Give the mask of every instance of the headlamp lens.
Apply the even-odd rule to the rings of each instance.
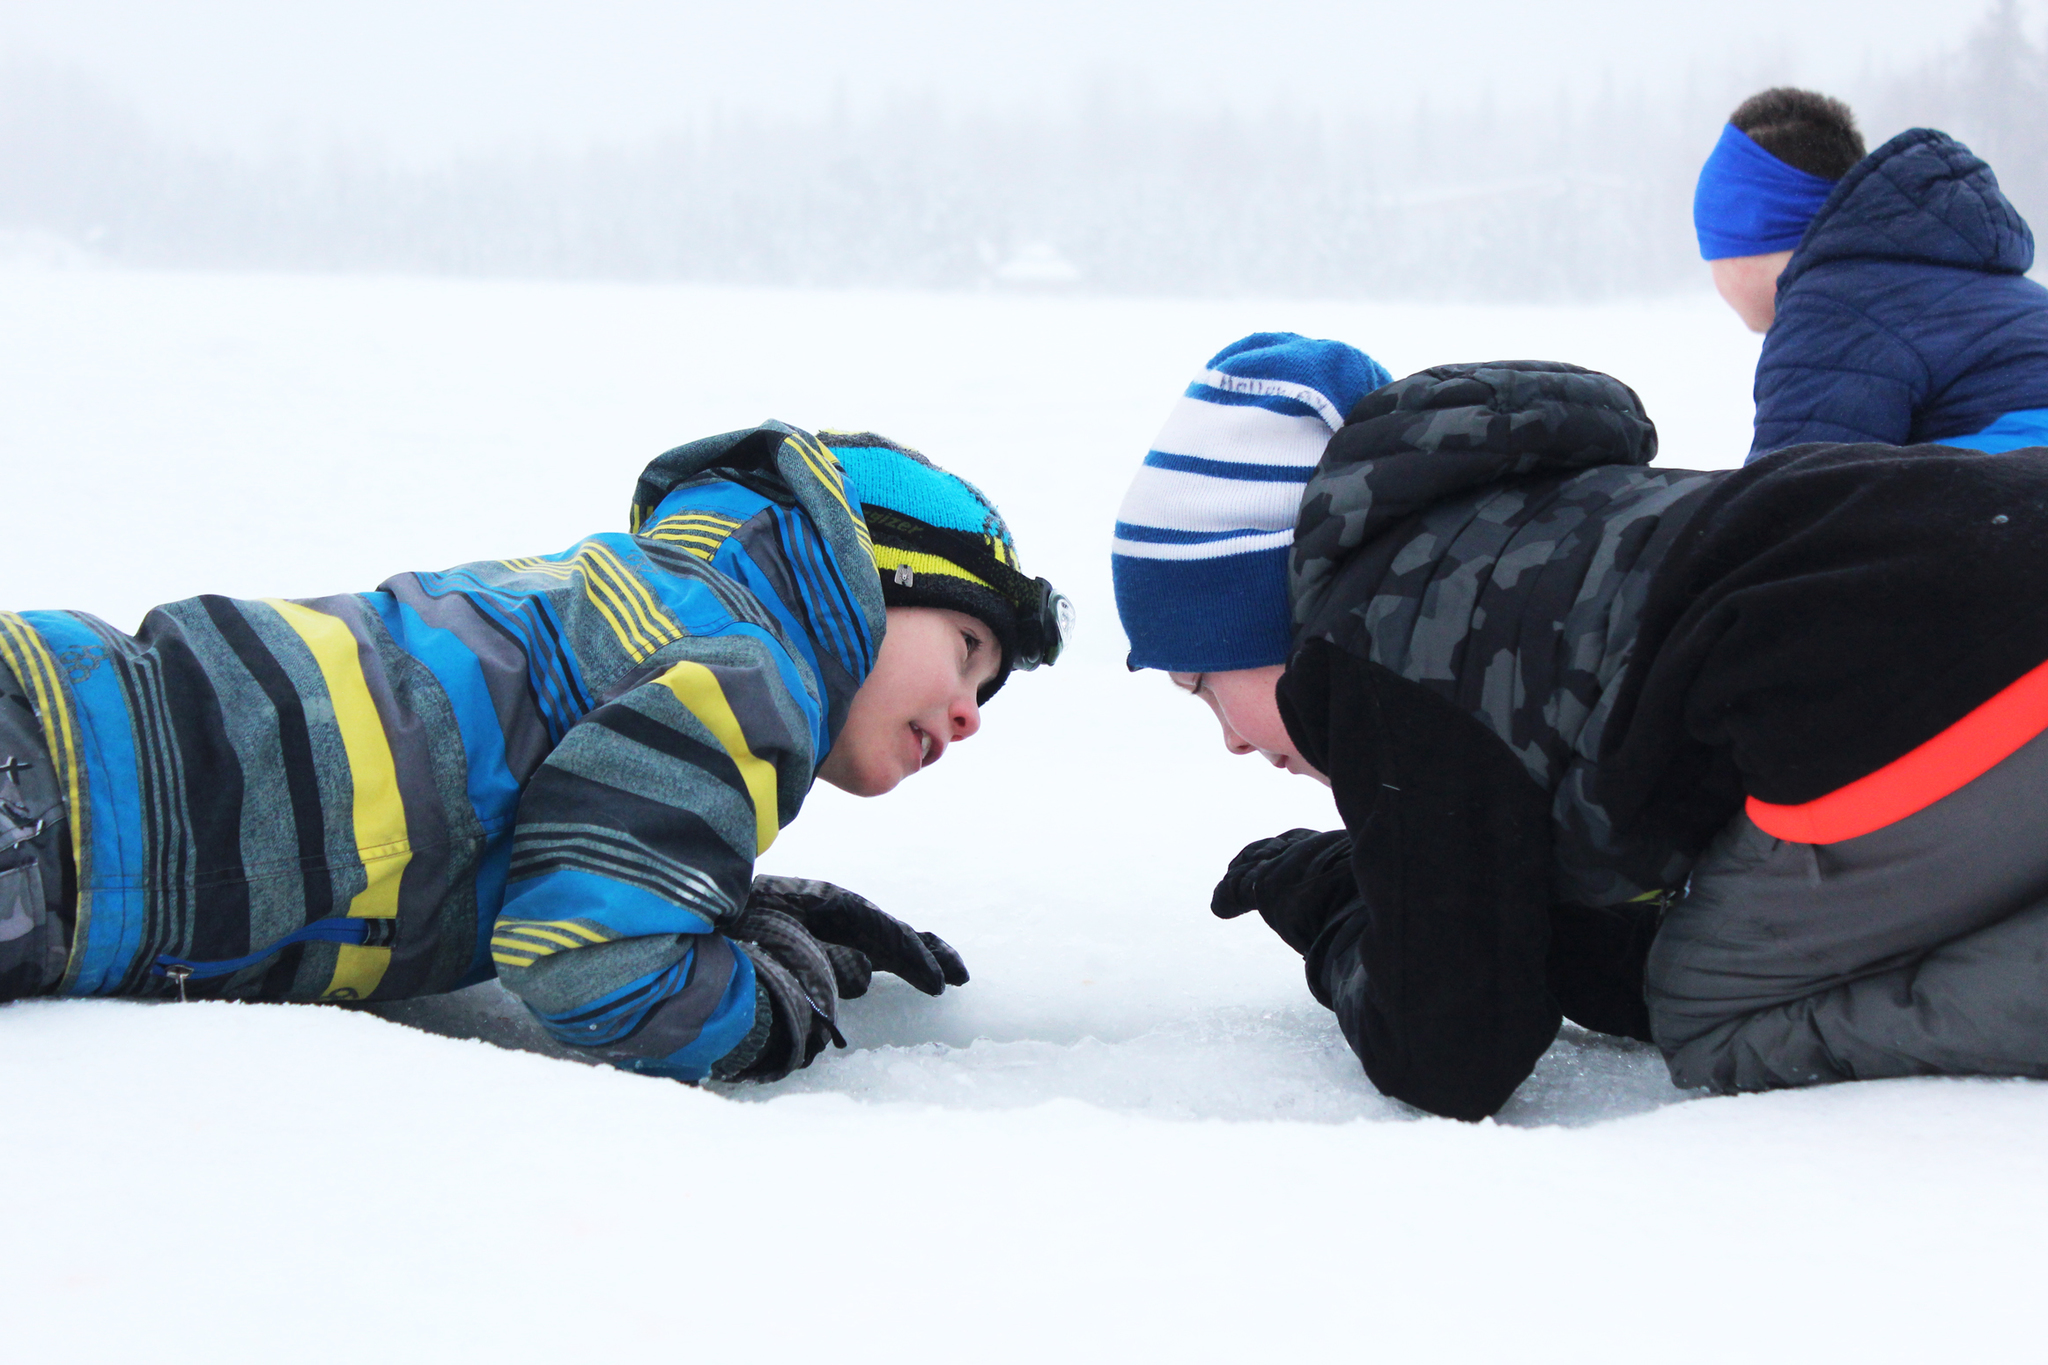
[[[1026,671],[1056,662],[1072,632],[1075,620],[1075,610],[1070,600],[1053,588],[1046,579],[1034,579],[1036,610],[1033,614],[1037,639],[1020,653],[1016,666]]]

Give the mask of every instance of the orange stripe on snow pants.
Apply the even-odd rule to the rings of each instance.
[[[1779,839],[1810,844],[1836,843],[1874,832],[1936,803],[1991,769],[2048,728],[2048,662],[2022,676],[1936,736],[1871,774],[1808,803],[1778,806],[1748,797],[1747,814],[1761,829]]]

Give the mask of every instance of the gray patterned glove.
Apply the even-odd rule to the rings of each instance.
[[[864,995],[874,970],[891,972],[927,995],[939,995],[945,987],[966,985],[970,976],[958,952],[935,934],[915,930],[857,894],[823,881],[761,875],[754,880],[746,914],[771,910],[798,922],[821,945],[833,968],[839,997],[850,999]]]
[[[776,1080],[809,1065],[829,1042],[844,1048],[845,1041],[836,1024],[839,975],[828,953],[796,919],[771,908],[756,906],[750,901],[748,909],[721,931],[752,961],[757,985],[768,1008],[767,1036],[744,1066],[719,1078],[741,1080]]]

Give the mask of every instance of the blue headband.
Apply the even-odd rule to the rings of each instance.
[[[1694,221],[1702,257],[1707,260],[1765,254],[1795,248],[1837,183],[1794,168],[1760,146],[1744,132],[1729,123],[1702,169],[1694,197]]]

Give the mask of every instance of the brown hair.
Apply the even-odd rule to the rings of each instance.
[[[1773,155],[1799,170],[1830,180],[1838,180],[1867,153],[1851,110],[1842,101],[1810,91],[1783,87],[1768,89],[1741,102],[1728,121]]]

